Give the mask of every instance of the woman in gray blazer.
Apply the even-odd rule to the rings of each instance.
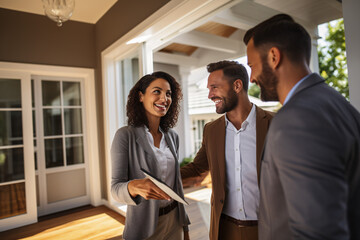
[[[184,196],[179,170],[178,157],[179,140],[177,135],[171,128],[176,124],[179,111],[179,102],[182,96],[180,86],[173,77],[164,72],[154,72],[141,78],[131,90],[128,97],[127,108],[128,126],[120,128],[116,133],[111,147],[112,167],[112,179],[111,188],[112,196],[119,202],[128,205],[127,209],[125,227],[123,238],[127,240],[152,239],[183,239],[188,239],[188,227],[189,221],[183,205],[172,199],[148,179],[140,169],[144,169],[163,181],[182,197]]]

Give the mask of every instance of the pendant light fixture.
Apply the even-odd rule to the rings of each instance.
[[[72,15],[74,8],[75,4],[75,0],[42,0],[45,13],[50,19],[56,22],[57,22],[57,26],[62,26],[63,22],[69,20]]]

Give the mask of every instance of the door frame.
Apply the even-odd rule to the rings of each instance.
[[[85,115],[83,116],[86,123],[84,130],[87,136],[84,140],[84,152],[86,148],[88,159],[88,171],[89,187],[90,203],[94,206],[98,206],[102,204],[101,195],[101,187],[98,142],[98,133],[97,116],[95,94],[95,86],[94,69],[84,68],[65,67],[44,65],[16,63],[0,62],[0,72],[9,72],[15,74],[22,74],[28,81],[25,91],[25,95],[29,106],[23,110],[27,111],[28,119],[32,119],[31,92],[31,76],[36,75],[73,78],[83,78],[84,99]],[[31,222],[23,220],[14,220],[6,226],[1,225],[1,231],[29,224],[37,221],[37,213],[35,173],[34,161],[29,161],[28,165],[25,166],[25,171],[29,171],[28,176],[30,179],[26,183],[32,191],[26,196],[31,196],[31,211],[35,211],[32,214]],[[26,150],[33,156],[32,124],[30,129],[26,130],[31,134],[30,150]]]
[[[126,34],[115,42],[101,53],[103,94],[104,124],[105,162],[106,166],[107,200],[103,203],[124,216],[127,208],[116,203],[111,194],[111,169],[110,146],[117,129],[121,127],[118,123],[117,118],[119,109],[116,105],[116,85],[117,81],[116,77],[116,62],[124,58],[132,52],[139,51],[140,77],[153,71],[153,51],[177,36],[191,30],[205,22],[211,16],[224,9],[229,8],[242,0],[172,0],[165,5]]]

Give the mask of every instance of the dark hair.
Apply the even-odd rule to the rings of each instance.
[[[310,61],[311,51],[311,40],[310,36],[304,27],[294,21],[292,17],[286,14],[278,14],[264,21],[252,28],[247,31],[243,39],[244,43],[247,45],[251,38],[253,39],[255,47],[261,50],[262,58],[264,58],[264,53],[268,51],[271,47],[275,46],[288,57],[290,61],[297,63],[306,60],[308,65]]]
[[[235,80],[239,79],[242,81],[243,85],[243,89],[247,92],[248,88],[249,80],[248,74],[246,68],[241,64],[235,61],[230,61],[224,60],[217,62],[208,64],[207,67],[207,71],[210,73],[217,70],[223,70],[223,73],[226,78],[229,82],[229,83],[233,83]]]
[[[140,92],[144,94],[149,85],[155,80],[160,78],[166,80],[170,85],[172,102],[165,116],[161,117],[160,124],[161,129],[166,132],[176,124],[180,110],[179,102],[182,97],[181,88],[178,82],[170,74],[163,72],[159,71],[144,76],[139,80],[137,82],[131,90],[129,94],[126,108],[128,120],[128,125],[137,127],[145,125],[148,126],[148,120],[146,116],[144,107],[140,100]]]

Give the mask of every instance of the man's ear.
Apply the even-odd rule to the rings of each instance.
[[[271,47],[268,53],[268,57],[269,65],[274,70],[279,67],[281,59],[281,54],[280,50],[276,47]]]
[[[240,79],[236,79],[233,84],[233,88],[236,93],[239,93],[243,88],[243,83]]]

